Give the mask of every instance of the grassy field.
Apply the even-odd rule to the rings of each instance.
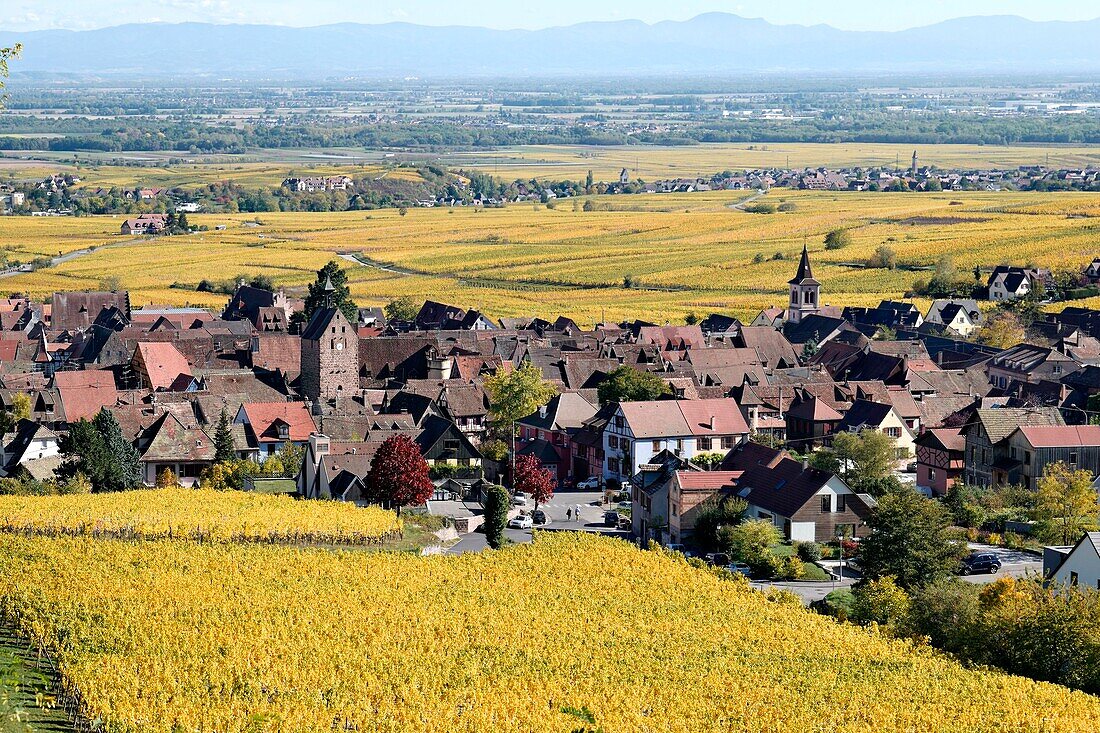
[[[1013,146],[887,144],[883,143],[715,143],[689,146],[520,146],[486,150],[439,153],[391,153],[361,149],[316,149],[256,150],[240,156],[195,156],[177,152],[79,153],[80,173],[93,186],[125,185],[190,186],[229,179],[246,186],[276,185],[288,175],[376,175],[396,161],[422,162],[434,160],[455,168],[479,169],[508,180],[529,178],[583,180],[590,169],[597,180],[617,180],[622,167],[644,180],[711,175],[719,171],[779,167],[893,166],[897,161],[905,169],[915,148],[922,164],[965,169],[1012,168],[1026,164],[1068,168],[1100,165],[1100,146],[1021,145]],[[0,155],[0,178],[39,179],[52,172],[75,171],[72,153],[29,152]],[[134,165],[117,165],[128,160]]]
[[[97,251],[52,268],[9,278],[5,289],[43,298],[54,290],[97,288],[107,278],[115,278],[132,293],[132,302],[222,307],[226,296],[194,292],[200,279],[228,279],[240,274],[267,274],[287,289],[301,289],[335,253],[355,253],[369,264],[344,260],[355,298],[362,304],[383,304],[402,294],[484,309],[491,317],[565,314],[586,323],[627,318],[679,321],[688,313],[727,312],[745,319],[769,304],[782,304],[803,243],[809,246],[827,304],[865,304],[902,296],[917,278],[929,275],[908,268],[930,267],[948,253],[961,273],[1006,262],[1077,268],[1092,260],[1100,232],[1100,193],[961,193],[917,194],[773,191],[765,200],[794,204],[794,212],[761,215],[730,208],[743,197],[733,192],[605,197],[598,203],[613,210],[578,212],[568,200],[551,209],[529,203],[500,209],[412,209],[403,217],[395,210],[325,214],[262,214],[260,227],[245,226],[255,215],[203,215],[190,218],[212,231],[181,237],[159,238]],[[55,252],[68,242],[126,242],[116,232],[122,218],[48,219],[0,217],[0,246],[22,252]],[[844,264],[864,261],[883,243],[895,249],[901,269],[868,270]],[[850,227],[854,243],[843,250],[823,251],[823,235],[837,227]],[[625,290],[622,279],[629,274],[638,286]]]
[[[50,669],[37,667],[35,655],[26,641],[17,638],[0,627],[0,733],[71,733],[75,730],[63,709],[52,705],[57,688],[56,680]]]
[[[1100,726],[1100,701],[1083,693],[986,670],[968,670],[937,653],[813,614],[796,599],[773,603],[738,579],[723,579],[657,552],[646,552],[619,540],[569,533],[540,533],[534,542],[498,552],[426,557],[387,553],[364,554],[245,545],[0,536],[0,595],[7,622],[55,652],[64,678],[81,696],[84,714],[118,733],[167,733],[178,730],[455,732],[588,731],[840,731],[1093,732]]]

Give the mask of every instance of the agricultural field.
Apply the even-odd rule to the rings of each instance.
[[[798,603],[773,603],[743,584],[694,569],[684,562],[607,538],[555,532],[501,552],[427,557],[385,553],[368,555],[264,546],[0,536],[0,602],[5,622],[42,645],[54,660],[79,712],[118,733],[194,730],[309,731],[351,730],[406,731],[649,731],[745,730],[750,731],[829,730],[1095,731],[1100,724],[1100,701],[1082,693],[989,671],[969,671],[935,653],[811,614]]]
[[[713,143],[685,146],[518,146],[491,151],[457,152],[443,155],[441,161],[455,167],[479,168],[507,180],[522,179],[583,180],[590,169],[597,180],[617,180],[622,168],[628,168],[632,177],[648,181],[681,177],[709,176],[720,171],[769,168],[863,167],[892,166],[898,162],[903,169],[907,168],[915,148],[923,165],[931,165],[946,169],[993,169],[1016,168],[1022,165],[1049,165],[1053,168],[1100,166],[1100,148],[1093,146],[1066,146],[926,145],[870,143]]]
[[[393,512],[374,507],[361,508],[344,502],[301,502],[288,497],[246,492],[175,488],[142,490],[105,494],[83,494],[52,496],[0,496],[0,532],[40,536],[92,536],[149,540],[179,538],[215,542],[243,541],[252,542],[364,545],[380,543],[385,537],[401,532],[402,524]]]
[[[630,145],[608,146],[554,145],[500,147],[495,149],[433,153],[384,152],[360,148],[300,149],[259,149],[244,155],[191,155],[177,151],[125,153],[80,153],[75,162],[72,153],[42,151],[0,153],[0,179],[38,180],[52,173],[77,172],[89,186],[130,186],[195,187],[206,183],[229,180],[246,187],[277,186],[287,175],[379,175],[390,169],[390,175],[416,176],[414,170],[393,169],[391,164],[437,162],[455,169],[479,170],[504,179],[583,180],[590,169],[597,180],[618,180],[620,170],[627,167],[632,177],[648,181],[681,177],[710,176],[721,171],[768,168],[901,166],[906,169],[915,148],[922,164],[948,169],[1015,168],[1022,165],[1045,165],[1055,168],[1100,167],[1100,147],[1062,145],[925,145],[874,143],[706,143],[684,146]]]
[[[60,250],[62,240],[118,243],[38,272],[10,277],[5,289],[45,299],[54,290],[94,289],[113,282],[129,289],[135,306],[147,303],[223,307],[226,296],[195,291],[197,283],[256,274],[270,275],[278,285],[300,291],[324,263],[342,252],[354,297],[361,305],[380,305],[403,295],[479,308],[492,317],[564,314],[584,323],[639,318],[655,321],[681,321],[687,313],[722,312],[749,319],[767,305],[782,304],[802,246],[808,244],[826,304],[871,306],[883,298],[899,298],[944,255],[950,255],[959,273],[1006,263],[1077,269],[1090,262],[1100,243],[1100,193],[881,193],[807,192],[776,189],[761,200],[794,208],[791,212],[755,215],[736,208],[746,194],[733,192],[601,197],[595,211],[580,211],[582,201],[561,201],[552,209],[536,204],[515,204],[502,209],[410,209],[405,216],[391,209],[368,212],[195,215],[190,220],[211,230],[186,236],[131,240],[116,234],[122,217],[66,219],[0,217],[0,248],[31,252]],[[898,270],[869,270],[859,266],[884,243],[896,251]],[[842,250],[824,251],[824,234],[840,226],[851,229],[853,243]],[[622,287],[628,275],[635,287]]]

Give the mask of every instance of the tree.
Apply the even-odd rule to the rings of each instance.
[[[142,483],[142,471],[139,454],[130,441],[126,439],[117,420],[112,411],[104,408],[99,411],[92,422],[100,434],[108,457],[106,473],[104,477],[106,484],[101,490],[117,491],[131,489]]]
[[[532,497],[535,510],[541,504],[548,502],[553,495],[556,478],[553,471],[544,467],[537,457],[530,455],[521,455],[516,458],[513,483],[516,491],[528,494]]]
[[[106,475],[110,472],[109,459],[102,436],[92,423],[84,418],[71,425],[69,432],[60,439],[59,448],[65,457],[62,463],[55,472],[60,479],[65,480],[73,477],[78,473],[82,473],[91,482],[94,492],[105,491]]]
[[[1043,477],[1038,481],[1037,503],[1035,511],[1037,522],[1037,535],[1043,543],[1067,545],[1074,543],[1086,532],[1096,530],[1098,526],[1097,518],[1100,510],[1097,493],[1091,486],[1092,476],[1088,470],[1074,470],[1062,461],[1046,466]]]
[[[814,335],[804,343],[801,353],[801,358],[805,361],[813,358],[819,351],[819,345],[816,336],[817,336],[816,331]]]
[[[489,415],[499,434],[506,428],[508,437],[511,443],[511,452],[514,473],[515,449],[515,423],[518,419],[528,416],[551,399],[557,393],[557,389],[548,381],[543,378],[541,370],[530,361],[524,361],[518,368],[509,373],[500,370],[495,374],[485,379],[484,387],[489,396]]]
[[[840,432],[833,437],[833,450],[843,469],[845,481],[860,493],[881,494],[880,489],[892,475],[897,459],[895,440],[884,433],[873,430],[864,430],[858,433]]]
[[[727,551],[735,558],[749,565],[753,572],[759,575],[771,576],[779,570],[779,559],[770,551],[770,547],[779,543],[782,539],[779,531],[770,520],[752,520],[730,527],[725,527],[718,532],[719,547]]]
[[[892,248],[886,245],[882,245],[877,248],[872,256],[867,260],[866,265],[868,268],[879,269],[887,269],[892,270],[896,269],[897,263],[896,253]]]
[[[499,485],[494,485],[488,489],[483,505],[484,511],[484,529],[488,546],[493,549],[500,549],[506,542],[504,531],[507,523],[507,518],[510,505],[510,499],[504,487]]]
[[[852,243],[852,239],[850,231],[844,228],[831,230],[826,236],[824,240],[825,250],[834,250],[846,247]]]
[[[386,318],[392,321],[396,320],[401,321],[413,321],[419,313],[420,308],[411,296],[402,296],[392,300],[385,306],[384,311]]]
[[[980,328],[975,337],[978,343],[1001,349],[1009,348],[1023,342],[1026,337],[1026,331],[1020,318],[1014,312],[1002,310],[988,317],[984,325]]]
[[[740,498],[729,498],[722,500],[713,498],[708,500],[698,508],[693,533],[693,538],[696,545],[702,549],[709,551],[719,551],[719,541],[718,532],[720,528],[739,525],[744,519],[748,504]]]
[[[16,44],[11,47],[0,48],[0,91],[4,88],[5,84],[4,80],[8,77],[9,71],[8,61],[17,58],[21,54],[22,48],[22,44]],[[6,97],[0,97],[0,109],[2,109]]]
[[[224,462],[233,460],[236,456],[233,436],[229,416],[224,406],[220,413],[214,436],[215,452],[215,462]]]
[[[612,402],[653,401],[671,392],[669,385],[655,373],[640,371],[624,365],[614,369],[608,374],[606,379],[598,385],[597,393],[601,404],[607,404]]]
[[[851,608],[851,620],[863,624],[875,623],[891,628],[895,628],[905,621],[910,607],[910,600],[906,592],[889,575],[881,578],[868,580],[859,584],[853,588],[853,600]]]
[[[399,433],[388,438],[384,441],[372,459],[366,482],[369,499],[399,512],[403,505],[423,505],[431,496],[435,487],[430,478],[429,467],[416,443],[407,434]]]
[[[156,481],[156,488],[160,489],[169,488],[178,488],[180,485],[174,472],[169,467],[165,467],[157,476]]]
[[[317,272],[316,280],[308,286],[308,290],[304,304],[304,313],[307,321],[315,311],[324,306],[326,299],[325,285],[329,280],[335,289],[331,296],[334,307],[340,309],[344,316],[353,324],[358,323],[358,307],[350,296],[346,273],[335,260],[331,260]]]
[[[941,505],[909,488],[889,493],[880,498],[868,521],[871,533],[860,542],[862,571],[865,577],[873,579],[892,576],[903,589],[913,589],[954,574],[967,548],[952,528],[949,514]]]
[[[10,406],[0,414],[0,435],[7,433],[13,430],[19,421],[25,419],[29,419],[31,412],[31,401],[28,394],[21,392],[13,392],[11,398]]]
[[[915,590],[911,598],[907,628],[911,634],[928,638],[933,646],[969,658],[974,651],[975,642],[980,643],[973,631],[980,614],[979,603],[979,586],[953,577],[944,579]]]

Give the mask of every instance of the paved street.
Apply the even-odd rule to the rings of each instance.
[[[1042,561],[1041,557],[1029,553],[993,546],[974,543],[969,543],[970,549],[975,552],[990,552],[998,556],[1002,563],[1002,568],[999,574],[978,574],[964,577],[968,582],[983,584],[991,582],[1002,575],[1010,575],[1014,577],[1024,577],[1029,574],[1042,574]]]
[[[602,502],[602,492],[597,491],[581,492],[566,491],[555,495],[550,502],[538,507],[547,513],[549,523],[537,528],[544,531],[578,531],[597,532],[613,536],[629,537],[629,532],[611,529],[603,525],[604,512],[608,510]],[[484,533],[476,532],[461,537],[463,538],[447,551],[452,554],[481,551],[487,547]],[[510,541],[518,543],[531,541],[532,536],[531,530],[519,530],[507,529],[506,535]],[[576,508],[579,504],[581,508],[581,521],[567,517],[567,512]],[[521,508],[527,513],[534,509],[533,503]]]

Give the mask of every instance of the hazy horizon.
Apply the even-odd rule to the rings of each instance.
[[[89,30],[133,23],[171,23],[198,22],[222,24],[238,23],[308,27],[341,23],[381,24],[391,22],[406,22],[430,26],[468,26],[504,30],[537,30],[594,21],[637,20],[651,24],[663,21],[684,21],[704,13],[723,12],[783,25],[828,25],[842,31],[895,31],[925,26],[952,19],[979,16],[1014,15],[1033,21],[1079,21],[1100,18],[1100,9],[1079,0],[1052,0],[1040,6],[1024,0],[970,0],[960,9],[960,3],[936,0],[914,3],[901,0],[854,0],[842,3],[821,3],[814,0],[778,0],[768,3],[709,0],[682,0],[672,8],[661,0],[636,0],[632,2],[598,3],[563,0],[551,6],[533,6],[498,0],[480,2],[478,13],[440,0],[408,0],[383,7],[376,3],[349,5],[341,0],[315,0],[307,5],[279,0],[114,0],[109,14],[104,13],[101,1],[73,0],[58,8],[44,7],[37,0],[9,0],[0,15],[0,29],[11,33],[50,29]]]

